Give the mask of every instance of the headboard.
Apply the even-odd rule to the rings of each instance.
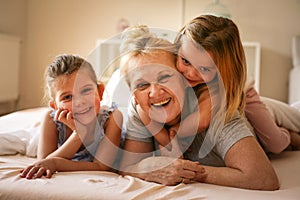
[[[261,54],[261,48],[260,43],[256,42],[243,42],[243,45],[246,59],[247,67],[247,71],[248,79],[250,80],[254,80],[254,87],[259,93],[260,81],[260,72]]]
[[[92,62],[96,72],[99,78],[105,83],[106,83],[116,69],[118,68],[119,60],[118,60],[120,55],[119,51],[119,47],[121,42],[120,36],[116,36],[112,38],[107,40],[101,39],[97,40],[97,46],[93,53],[90,57],[90,61]],[[260,79],[260,60],[261,48],[260,43],[256,42],[243,42],[243,45],[245,53],[247,68],[248,79],[255,81],[254,86],[257,91],[259,91]],[[158,29],[153,31],[159,37],[164,37],[172,42],[175,38],[176,32],[170,31],[164,32]]]

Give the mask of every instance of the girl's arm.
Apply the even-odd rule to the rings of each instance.
[[[171,147],[169,133],[164,127],[163,125],[150,119],[150,118],[147,113],[146,113],[141,109],[139,105],[137,105],[137,111],[141,119],[141,120],[148,130],[154,137],[159,144],[163,147],[165,147],[168,149],[172,148]]]
[[[228,151],[225,157],[225,161],[226,167],[220,167],[204,166],[207,176],[204,180],[205,183],[234,187],[249,189],[262,190],[275,190],[279,188],[278,178],[269,160],[264,152],[254,137],[247,137],[240,140],[231,147]],[[198,181],[198,178],[194,179]],[[203,181],[203,177],[201,180]]]
[[[75,154],[81,146],[84,143],[82,142],[83,138],[78,133],[78,132],[74,130],[67,140],[64,142],[62,146],[51,153],[45,158],[57,157],[61,157],[67,159],[72,159]]]
[[[105,136],[100,143],[98,149],[94,158],[94,162],[97,163],[101,170],[110,170],[116,158],[117,154],[121,147],[120,148],[121,135],[123,119],[122,113],[118,110],[114,110],[111,114],[105,125]]]
[[[44,174],[47,178],[51,178],[52,174],[58,171],[80,171],[89,170],[106,171],[110,170],[118,152],[120,143],[121,135],[122,121],[123,121],[121,112],[115,110],[111,115],[105,125],[105,136],[99,145],[98,149],[93,162],[75,161],[70,160],[66,158],[53,156],[55,152],[47,158],[39,161],[34,164],[29,166],[21,171],[20,176],[27,179],[36,178],[41,178]],[[68,146],[75,146],[71,143],[76,141],[76,137],[79,134],[73,133],[69,138],[64,144],[68,142]]]
[[[187,116],[181,123],[174,126],[171,129],[177,132],[178,137],[183,137],[192,136],[198,133],[205,131],[208,127],[210,123],[211,119],[211,115],[212,105],[210,97],[206,95],[205,96],[201,95],[200,95],[198,103],[198,110],[195,112]]]
[[[50,113],[53,111],[50,111],[46,113],[43,119],[41,127],[41,134],[39,140],[38,148],[37,153],[37,158],[40,159],[46,158],[46,157],[57,149],[57,145],[58,139],[56,125],[53,121],[54,120],[50,117]]]
[[[51,178],[51,177],[55,172],[76,171],[95,171],[106,170],[103,167],[96,162],[74,161],[67,159],[59,157],[53,157],[49,158],[43,159],[33,164],[22,170],[21,171],[20,177],[29,179],[42,177],[43,175],[47,178]]]
[[[73,130],[73,132],[72,133],[62,145],[61,147],[50,153],[47,157],[47,158],[52,157],[60,157],[68,159],[71,159],[81,146],[85,137],[87,133],[87,127],[86,127],[79,122],[73,119],[72,114],[72,113],[66,110],[62,109],[58,109],[54,117],[54,119],[55,119],[63,123],[67,126],[69,130]]]

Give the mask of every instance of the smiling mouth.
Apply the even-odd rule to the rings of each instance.
[[[171,100],[171,98],[167,98],[169,99],[166,99],[160,102],[150,104],[153,106],[157,107],[161,107],[167,105]]]
[[[75,116],[78,115],[84,114],[88,112],[93,108],[91,107],[89,107],[85,109],[77,112],[76,111]]]

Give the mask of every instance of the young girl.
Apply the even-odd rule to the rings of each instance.
[[[100,107],[104,86],[97,82],[95,73],[90,63],[75,55],[61,55],[56,57],[55,61],[47,68],[45,76],[47,92],[50,98],[49,105],[52,110],[47,113],[42,124],[42,130],[38,147],[38,153],[37,157],[39,161],[22,170],[20,176],[28,179],[35,178],[39,178],[44,175],[49,179],[55,171],[92,170],[111,170],[119,148],[121,135],[122,119],[121,113],[115,108]]]
[[[196,94],[200,94],[199,101],[200,112],[206,109],[211,109],[209,106],[205,107],[201,107],[201,97],[204,95],[199,90],[212,84],[215,79],[216,73],[216,67],[219,72],[225,87],[225,91],[233,91],[226,94],[227,106],[230,111],[231,100],[231,96],[235,95],[240,86],[236,84],[234,80],[238,79],[237,74],[233,74],[238,69],[240,65],[246,66],[244,53],[241,41],[238,35],[238,29],[231,20],[226,18],[207,15],[203,15],[194,19],[183,27],[175,41],[179,47],[179,55],[177,63],[177,68],[186,78],[190,84],[195,90]],[[300,132],[300,113],[293,108],[275,100],[271,103],[274,104],[272,112],[279,113],[279,109],[285,117],[285,120],[276,124],[274,117],[278,119],[278,114],[273,117],[267,108],[261,100],[258,94],[250,84],[247,84],[244,91],[246,100],[245,105],[245,115],[252,126],[262,145],[267,152],[279,153],[285,149],[291,144],[290,137],[290,133],[296,132]],[[235,106],[243,112],[243,104]],[[207,51],[209,55],[203,58],[199,56],[207,54],[204,52]],[[297,143],[292,141],[292,144],[297,146]],[[198,125],[201,126],[201,119]],[[209,113],[209,111],[204,111],[204,113]],[[267,105],[269,109],[272,106]]]
[[[182,28],[175,41],[178,45],[179,51],[179,55],[177,61],[177,68],[185,77],[199,98],[199,111],[192,114],[180,123],[180,130],[178,132],[179,125],[174,126],[171,130],[178,131],[177,136],[184,137],[195,134],[191,129],[194,126],[198,126],[198,133],[204,131],[209,127],[212,117],[212,106],[218,102],[212,102],[215,96],[215,85],[217,81],[217,70],[220,72],[226,91],[239,91],[240,85],[236,85],[234,81],[237,75],[230,77],[239,68],[239,65],[246,65],[244,54],[241,42],[238,36],[238,30],[235,26],[232,21],[226,18],[205,15],[196,18]],[[271,112],[279,113],[275,117],[283,116],[286,118],[278,123],[271,114],[253,87],[249,84],[246,88],[246,94],[245,115],[252,126],[262,145],[267,152],[279,153],[285,149],[291,144],[293,149],[299,149],[300,145],[298,141],[300,137],[297,133],[300,133],[300,113],[294,108],[277,101],[266,101],[265,104],[270,102],[275,105],[267,105],[270,108],[274,108]],[[167,131],[163,130],[155,136],[161,145],[166,146],[170,141]],[[226,97],[227,101],[228,111],[225,122],[230,118],[231,102],[235,95],[240,96],[235,92],[229,92]],[[242,111],[244,105],[236,105],[232,110],[237,108]],[[198,120],[198,124],[194,123]],[[232,37],[226,37],[227,35]]]

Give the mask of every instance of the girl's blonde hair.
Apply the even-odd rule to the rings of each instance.
[[[67,54],[64,54],[56,56],[55,60],[48,66],[45,72],[45,100],[53,100],[54,96],[54,92],[55,88],[53,88],[53,84],[57,78],[61,76],[62,75],[69,75],[80,69],[87,69],[93,82],[98,83],[96,75],[94,70],[91,64],[84,59],[76,55]]]
[[[204,15],[195,18],[185,25],[180,31],[180,33],[175,40],[175,43],[180,47],[184,35],[188,37],[199,49],[204,49],[208,52],[212,53],[214,62],[218,69],[219,82],[223,81],[224,89],[224,95],[226,98],[226,113],[225,122],[231,119],[235,114],[238,109],[242,115],[244,110],[245,98],[244,89],[247,73],[245,57],[243,48],[238,29],[235,23],[231,20],[227,18],[213,16],[211,15]]]
[[[125,75],[126,81],[130,88],[130,80],[128,75],[130,71],[135,69],[130,69],[128,62],[133,58],[142,57],[146,55],[156,56],[163,51],[172,55],[174,55],[174,63],[176,63],[176,58],[177,58],[176,54],[177,50],[175,45],[167,40],[166,39],[158,38],[155,34],[151,33],[148,27],[144,25],[139,25],[128,28],[122,34],[122,42],[120,48],[121,58],[120,69],[122,75]]]

